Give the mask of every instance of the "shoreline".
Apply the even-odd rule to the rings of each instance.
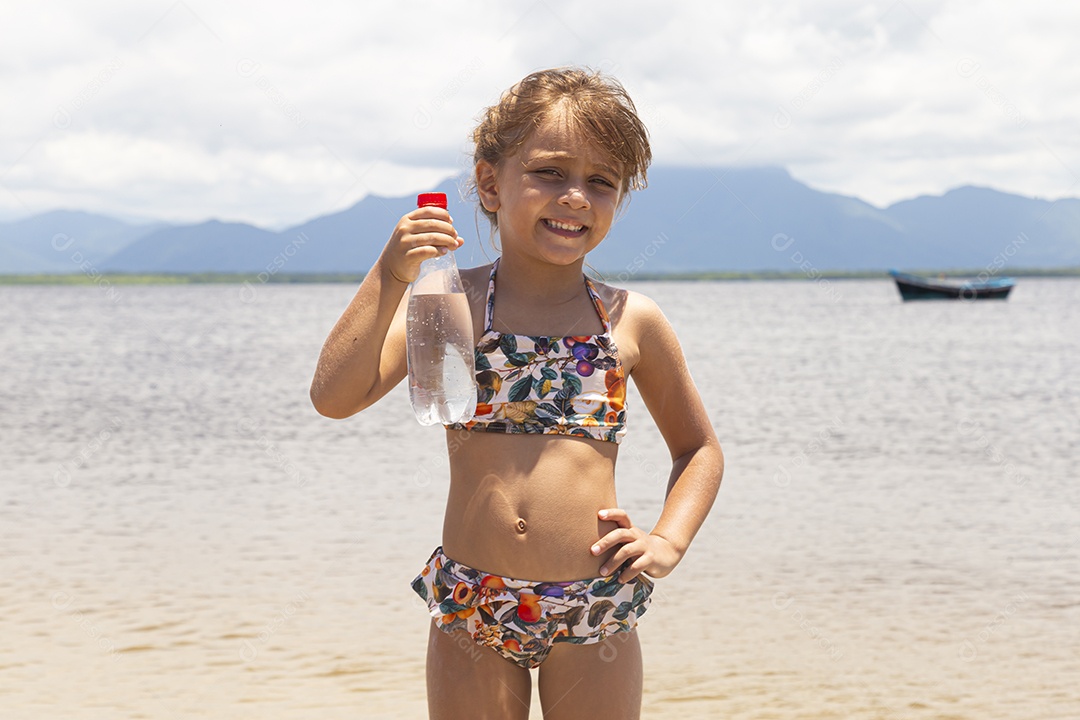
[[[216,284],[264,284],[361,283],[366,273],[279,273],[269,276],[265,273],[219,273],[213,272],[191,273],[94,273],[55,274],[0,274],[0,285],[92,285],[104,282],[120,285]],[[887,271],[868,270],[862,271],[814,271],[810,273],[795,271],[708,271],[702,272],[636,273],[628,277],[626,272],[590,272],[591,277],[598,277],[603,282],[652,281],[690,281],[835,280],[891,279]],[[1060,268],[1020,268],[993,275],[1018,278],[1025,277],[1080,278],[1080,267]],[[972,278],[986,272],[985,268],[970,270],[952,268],[948,269],[918,269],[907,271],[913,274],[937,277],[943,275],[948,278]]]

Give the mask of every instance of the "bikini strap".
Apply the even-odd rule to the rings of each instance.
[[[494,302],[495,298],[495,281],[496,273],[501,256],[493,261],[490,273],[485,304],[485,324],[484,335],[492,331]],[[587,291],[602,323],[605,333],[610,334],[611,329],[609,317],[597,291],[588,276],[583,274]]]
[[[585,281],[586,287],[596,310],[602,322],[605,333],[610,334],[610,322],[609,317],[597,291],[588,276],[585,276]]]
[[[495,277],[498,264],[500,258],[496,258],[492,264],[489,279],[485,304],[485,324],[484,335],[492,331],[495,282]]]

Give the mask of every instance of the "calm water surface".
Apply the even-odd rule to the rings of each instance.
[[[326,286],[0,287],[6,319],[0,327],[0,603],[0,701],[4,718],[425,718],[424,657],[429,618],[408,584],[439,541],[448,470],[443,432],[414,422],[404,384],[367,412],[343,422],[320,418],[306,395],[321,343],[355,288]],[[881,281],[632,284],[659,303],[675,327],[726,454],[728,469],[712,514],[674,574],[658,582],[655,601],[639,625],[645,661],[644,718],[1072,718],[1080,699],[1080,493],[1075,466],[1080,450],[1080,281],[1023,278],[1008,302],[902,304],[891,284]],[[650,528],[660,513],[670,462],[666,448],[631,382],[629,434],[621,446],[617,490],[636,524]]]

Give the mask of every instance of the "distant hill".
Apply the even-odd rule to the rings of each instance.
[[[1000,254],[1014,267],[1080,266],[1080,199],[1063,199],[1056,202],[1026,198],[985,188],[967,186],[952,190],[940,197],[926,196],[894,204],[887,212],[905,227],[906,235],[920,240],[909,244],[910,265],[925,267],[944,264],[955,265],[958,260],[970,259],[969,266],[984,266]],[[1015,245],[1012,256],[1008,256],[1010,245]],[[949,263],[940,263],[942,257],[950,259]]]
[[[122,272],[291,272],[364,272],[375,262],[399,218],[416,207],[416,195],[394,198],[369,195],[348,209],[320,217],[276,233],[237,223],[228,224],[212,221],[196,225],[164,228],[141,238],[102,262],[102,270]],[[461,202],[455,182],[448,180],[435,189],[447,193],[449,209],[464,236],[469,225],[461,226],[461,218],[471,217],[471,207]]]
[[[79,265],[87,261],[96,266],[112,255],[167,224],[161,223],[135,225],[102,215],[79,211],[55,210],[16,221],[0,224],[0,273],[22,274],[29,273],[67,273],[80,272]]]
[[[880,209],[858,199],[811,189],[780,168],[655,168],[651,171],[649,189],[635,194],[605,241],[588,256],[590,265],[613,276],[628,279],[638,272],[883,270],[889,268],[995,268],[998,273],[1008,268],[1080,266],[1080,199],[1051,202],[975,187],[962,187],[938,196],[923,196]],[[317,218],[276,233],[241,223],[206,222],[188,225],[135,225],[88,212],[56,211],[0,225],[0,273],[80,273],[73,252],[101,271],[136,272],[364,272],[375,262],[398,218],[415,206],[415,194],[403,197],[368,196],[346,210]],[[468,240],[458,253],[458,265],[465,267],[486,263],[493,257],[487,224],[471,204],[460,200],[457,180],[448,180],[436,189],[447,192],[458,231]]]
[[[163,228],[142,237],[102,261],[99,268],[104,271],[141,272],[161,271],[168,272],[193,272],[206,271],[229,272],[250,271],[263,257],[272,257],[280,240],[278,234],[241,223],[228,223],[212,220],[201,224]]]

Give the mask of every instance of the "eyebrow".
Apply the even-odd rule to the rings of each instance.
[[[527,160],[525,164],[531,164],[545,161],[554,160],[570,159],[574,157],[571,153],[552,151],[540,152]],[[606,172],[617,178],[621,178],[621,174],[609,165],[605,163],[597,163],[596,167],[601,170]]]

